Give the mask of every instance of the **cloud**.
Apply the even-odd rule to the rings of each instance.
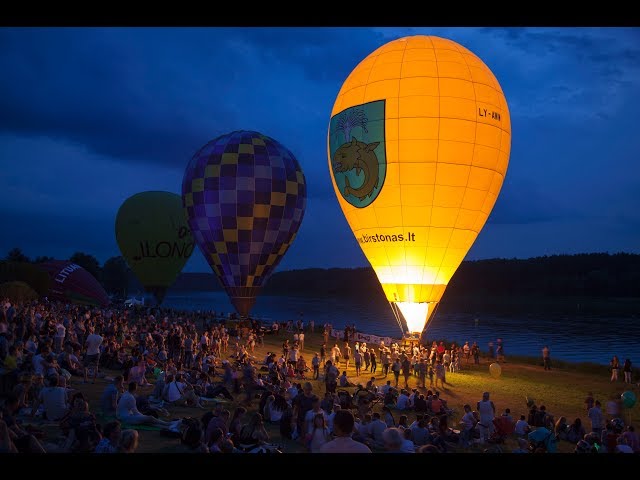
[[[609,28],[602,29],[586,28],[486,28],[486,32],[495,37],[497,50],[493,53],[499,64],[500,79],[508,99],[512,116],[537,117],[559,117],[575,122],[583,122],[585,118],[610,119],[624,104],[630,95],[637,95],[637,90],[640,85],[640,33],[639,29]]]
[[[4,29],[0,34],[0,70],[11,73],[0,76],[0,130],[22,134],[46,135],[84,144],[90,151],[124,160],[175,165],[186,162],[199,147],[216,136],[237,129],[273,129],[265,126],[282,124],[286,129],[301,123],[303,128],[309,126],[304,117],[325,118],[329,113],[332,99],[358,58],[364,57],[372,47],[373,37],[354,30],[330,29],[215,28],[211,29],[122,29],[118,28],[46,29]],[[327,89],[318,88],[318,83],[326,83]],[[313,100],[320,98],[324,107]]]
[[[83,146],[44,137],[18,137],[11,135],[0,135],[0,156],[3,160],[4,171],[0,178],[0,204],[11,207],[13,212],[58,215],[73,211],[76,216],[90,218],[94,216],[107,215],[114,219],[118,208],[126,198],[136,193],[149,190],[161,190],[180,194],[183,170],[160,165],[130,164],[120,162],[112,158],[91,153]]]
[[[503,252],[546,250],[542,235],[519,236],[528,229],[542,229],[551,235],[548,245],[560,245],[553,232],[571,235],[571,231],[554,227],[561,222],[607,223],[610,245],[620,231],[622,246],[636,231],[640,185],[637,126],[640,121],[640,30],[616,28],[363,28],[6,28],[0,29],[0,132],[0,203],[18,226],[2,235],[4,243],[33,245],[35,256],[48,248],[39,232],[51,230],[52,246],[63,250],[78,241],[78,248],[92,249],[95,230],[105,238],[95,238],[96,255],[117,255],[112,228],[118,206],[131,194],[151,189],[179,192],[184,168],[195,151],[215,137],[237,129],[256,130],[277,139],[295,154],[307,178],[308,212],[297,239],[280,266],[351,266],[365,261],[335,200],[326,158],[326,136],[330,112],[340,86],[357,63],[386,41],[406,35],[429,34],[454,39],[478,55],[493,71],[504,89],[511,113],[513,134],[510,166],[503,188],[485,230],[511,232]],[[495,247],[482,242],[479,252],[493,252]],[[207,265],[202,258],[191,260],[188,266]],[[33,217],[34,233],[26,227]]]

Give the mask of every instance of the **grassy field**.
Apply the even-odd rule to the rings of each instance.
[[[502,374],[497,379],[489,374],[489,364],[486,359],[481,359],[480,365],[462,363],[462,371],[458,373],[447,373],[447,387],[439,389],[442,396],[454,410],[454,415],[449,424],[456,427],[463,412],[462,406],[468,402],[475,410],[475,404],[481,399],[483,391],[489,391],[499,415],[508,407],[515,420],[522,414],[527,414],[526,397],[534,399],[537,405],[546,405],[547,411],[557,418],[564,415],[570,423],[578,416],[589,431],[590,423],[586,415],[584,400],[589,390],[602,402],[603,408],[608,400],[621,394],[624,390],[633,390],[638,397],[640,392],[636,384],[632,387],[621,382],[611,384],[607,369],[600,366],[578,365],[559,363],[550,371],[545,371],[531,359],[508,359],[501,364]],[[180,440],[163,437],[156,431],[140,431],[141,437],[139,452],[169,453],[175,450]],[[74,383],[73,387],[83,391],[88,398],[92,411],[98,411],[100,394],[108,382],[103,378],[94,385]],[[263,345],[256,348],[255,356],[260,363],[269,350],[280,355],[285,333],[275,336],[266,334]],[[284,446],[285,453],[304,452],[303,448],[298,442],[281,440],[278,425],[268,425],[267,429],[274,441]],[[309,364],[313,354],[319,350],[323,340],[321,334],[306,334],[303,354]],[[171,418],[179,418],[187,416],[199,417],[205,412],[198,408],[170,408]],[[638,428],[640,424],[640,407],[637,403],[632,409],[623,409],[625,424],[630,422]],[[364,383],[372,376],[367,372],[363,372],[360,377],[356,377],[352,361],[347,373],[351,381]],[[323,383],[311,380],[315,393],[322,398],[325,390]],[[560,441],[559,452],[572,452],[574,445]],[[375,384],[382,385],[386,382],[379,365]],[[516,447],[515,439],[509,439],[502,449],[509,451]],[[234,401],[226,404],[231,413],[239,403]],[[139,388],[138,394],[150,393],[151,388]],[[416,387],[417,377],[411,377],[410,387]],[[481,447],[472,447],[466,452],[481,452]],[[105,371],[108,378],[119,372]],[[416,414],[409,412],[410,421],[414,419]],[[344,371],[344,362],[340,362],[340,372]],[[253,404],[254,411],[258,405],[256,400]],[[383,406],[378,403],[376,411]],[[390,373],[387,379],[394,379]],[[399,413],[394,412],[397,421]],[[354,387],[347,390],[355,391]]]

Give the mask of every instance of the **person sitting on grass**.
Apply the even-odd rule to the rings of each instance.
[[[268,442],[270,437],[264,426],[262,415],[256,412],[252,416],[249,422],[241,427],[238,444],[249,445],[254,445],[258,444],[260,445]]]
[[[386,429],[383,433],[383,442],[384,448],[387,453],[410,453],[402,450],[402,448],[405,440],[404,431],[395,427],[391,427]]]
[[[319,450],[319,453],[372,453],[370,448],[363,443],[355,441],[352,437],[355,421],[353,414],[347,410],[339,410],[334,417],[334,424],[333,428],[335,437],[334,439],[322,445]]]
[[[576,443],[584,438],[586,433],[580,418],[576,418],[572,424],[568,427],[566,435],[566,440],[572,443]]]
[[[49,386],[41,389],[39,397],[35,401],[31,413],[31,417],[34,417],[40,405],[44,405],[44,418],[50,421],[58,421],[63,418],[69,409],[66,389],[60,386],[59,385],[59,379],[57,375],[49,377]]]
[[[14,386],[12,393],[16,395],[19,399],[19,409],[25,408],[29,408],[32,404],[31,392],[32,380],[32,375],[28,373],[24,373],[18,377],[19,383]]]
[[[118,449],[121,433],[121,423],[117,419],[106,424],[103,429],[103,437],[95,448],[94,453],[118,453]]]
[[[135,393],[137,389],[137,382],[129,382],[128,389],[121,397],[118,402],[116,414],[119,420],[125,424],[134,425],[149,425],[163,427],[169,429],[174,428],[175,430],[182,421],[170,422],[164,421],[149,415],[144,415],[137,409]]]
[[[103,415],[115,415],[119,397],[124,391],[124,379],[122,375],[117,375],[112,382],[106,387],[101,396],[100,404]]]
[[[67,438],[63,447],[64,451],[75,453],[89,453],[94,452],[97,445],[102,439],[102,435],[96,421],[95,415],[89,411],[89,405],[80,392],[74,396],[72,409],[69,413],[60,423],[61,428],[68,431]]]
[[[6,434],[4,439],[5,445],[9,452],[13,452],[16,448],[19,453],[47,453],[36,437],[23,428],[16,421],[16,417],[19,405],[19,398],[11,393],[5,398],[5,403],[0,422],[4,422],[6,426]]]
[[[118,453],[135,453],[138,447],[139,443],[139,434],[137,430],[133,429],[128,429],[122,431],[120,438]]]
[[[151,385],[146,378],[146,362],[144,358],[141,358],[136,365],[129,370],[129,374],[128,381],[134,381],[140,386],[147,386]]]
[[[531,430],[531,429],[528,423],[525,418],[525,415],[521,415],[519,420],[516,423],[514,429],[514,433],[519,437],[523,437],[527,435]]]
[[[400,394],[397,399],[396,404],[395,406],[397,410],[408,410],[412,408],[409,397],[406,390],[402,389]]]
[[[339,378],[339,386],[342,388],[355,386],[356,385],[348,380],[346,369]]]
[[[173,405],[192,406],[200,408],[204,408],[195,392],[194,388],[187,382],[183,381],[183,377],[182,374],[176,374],[174,378],[167,378],[167,382],[164,389],[163,396],[163,400]]]
[[[220,428],[216,428],[212,435],[212,442],[213,448],[209,448],[203,440],[203,432],[201,426],[196,424],[191,424],[186,430],[181,440],[181,446],[180,453],[213,453],[220,452],[219,448],[216,447],[224,437],[224,434]]]

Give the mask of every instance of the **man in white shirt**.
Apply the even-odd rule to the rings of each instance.
[[[103,337],[93,332],[95,331],[93,326],[89,328],[89,334],[85,340],[86,354],[84,364],[84,382],[88,384],[88,371],[91,366],[93,369],[93,379],[92,383],[95,383],[95,379],[97,378],[100,353],[100,347],[103,341]]]
[[[66,329],[62,322],[62,319],[58,319],[56,326],[56,332],[54,338],[54,349],[55,353],[61,353],[63,344],[66,334]]]
[[[355,423],[353,415],[349,410],[340,410],[335,414],[333,427],[336,438],[326,443],[319,448],[319,453],[372,453],[369,447],[362,443],[356,441],[351,438]]]

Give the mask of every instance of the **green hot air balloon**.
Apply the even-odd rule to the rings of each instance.
[[[193,252],[194,244],[182,204],[181,196],[173,193],[160,191],[149,191],[136,194],[128,198],[118,210],[115,226],[116,238],[122,255],[146,291],[153,294],[158,304],[163,302],[167,289],[171,286]]]

